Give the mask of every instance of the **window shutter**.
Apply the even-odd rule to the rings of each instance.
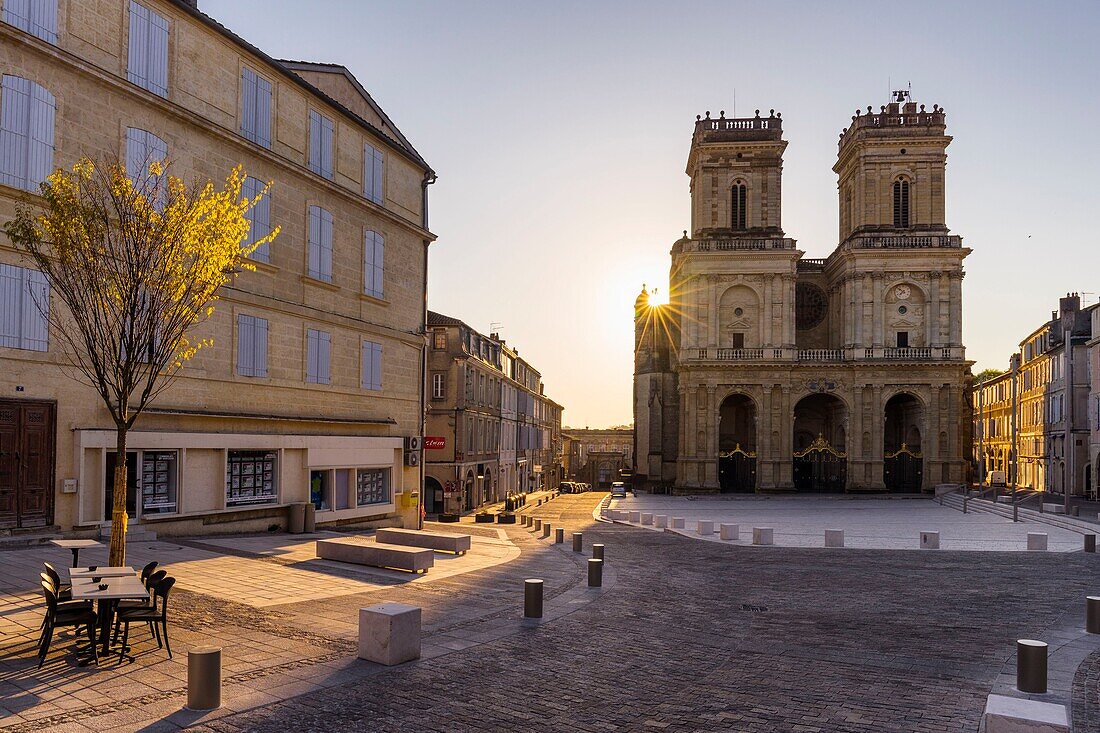
[[[272,84],[248,68],[242,68],[242,106],[241,133],[245,138],[262,146],[271,148],[271,112]]]
[[[54,127],[56,106],[54,96],[44,88],[36,84],[31,84],[31,90],[28,131],[27,176],[27,190],[37,190],[39,184],[43,182],[52,171],[54,151]]]
[[[332,120],[322,116],[321,121],[321,173],[327,178],[334,179],[334,124]]]
[[[271,230],[270,221],[270,194],[265,196],[245,214],[250,223],[249,232],[242,244],[251,245],[269,234]],[[255,199],[263,191],[264,183],[255,177],[247,176],[242,185],[242,196],[251,200]],[[265,242],[253,251],[250,257],[258,261],[270,262],[270,252],[269,243]]]
[[[7,23],[28,32],[31,32],[31,0],[6,0],[3,4],[3,20]]]
[[[371,343],[371,359],[372,389],[377,390],[381,390],[382,380],[382,345],[377,343]]]
[[[332,279],[333,221],[331,213],[325,209],[320,209],[320,234],[321,254],[320,267],[321,279],[331,282]]]
[[[255,376],[262,377],[267,377],[267,357],[268,335],[268,320],[256,317],[255,322],[254,355],[254,364]]]
[[[167,97],[169,23],[166,18],[153,11],[148,11],[149,24],[148,31],[148,69],[147,73],[149,90],[163,97]]]
[[[374,148],[373,153],[373,169],[374,191],[372,199],[377,203],[381,204],[383,201],[384,175],[384,161],[382,152]]]
[[[49,308],[49,285],[45,274],[39,271],[23,268],[24,279],[22,313],[22,343],[20,348],[39,351],[48,351],[48,320],[45,314]]]
[[[30,0],[29,4],[30,8],[30,25],[29,32],[36,36],[53,44],[57,43],[58,0]]]
[[[331,213],[321,207],[310,206],[309,259],[308,268],[310,277],[331,282],[332,278],[332,233],[333,221]]]
[[[257,115],[259,144],[270,149],[271,143],[272,111],[272,84],[265,79],[257,78]]]
[[[242,108],[241,131],[242,135],[251,140],[252,133],[255,129],[256,97],[256,77],[249,69],[242,69]]]
[[[316,111],[310,110],[310,137],[309,160],[309,166],[311,170],[317,173],[321,173],[321,132],[320,115]]]
[[[129,29],[127,75],[129,81],[144,88],[148,85],[147,71],[149,64],[148,54],[149,50],[149,10],[136,2],[131,1],[129,7]]]
[[[331,344],[331,335],[327,332],[319,332],[318,348],[318,375],[320,383],[327,384],[331,382],[330,364]]]
[[[254,362],[255,320],[252,316],[238,315],[238,330],[237,369],[238,374],[244,376],[255,376]]]
[[[20,348],[20,339],[22,324],[23,279],[20,268],[10,265],[0,264],[0,346],[11,348]]]
[[[384,296],[384,238],[377,232],[370,230],[365,232],[364,243],[364,292],[369,295],[380,298]]]
[[[312,329],[307,329],[306,336],[307,347],[306,362],[306,382],[317,382],[319,374],[319,358],[318,354],[319,346],[318,332]]]
[[[381,204],[383,200],[382,191],[383,191],[384,159],[382,152],[370,145],[366,145],[364,149],[364,195],[373,202]]]
[[[384,296],[384,240],[380,234],[374,232],[374,283],[375,295],[380,298]]]
[[[4,75],[0,84],[1,105],[0,110],[0,182],[23,189],[27,188],[27,172],[29,132],[29,117],[31,104],[30,91],[31,82],[20,77]]]

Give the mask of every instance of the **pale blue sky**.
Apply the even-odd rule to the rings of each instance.
[[[491,323],[543,373],[547,394],[564,405],[567,425],[596,427],[631,421],[632,303],[642,281],[665,288],[671,244],[689,224],[689,193],[684,168],[695,114],[723,109],[744,116],[756,108],[782,111],[786,140],[782,226],[810,257],[825,257],[836,244],[837,200],[834,164],[837,136],[857,107],[885,104],[889,88],[911,83],[915,101],[946,107],[949,135],[947,224],[974,251],[966,261],[964,339],[976,368],[1004,366],[1017,341],[1044,321],[1065,291],[1100,291],[1100,240],[1089,224],[1100,206],[1095,179],[1100,160],[1097,32],[1100,28],[1100,2],[791,3],[774,2],[361,2],[357,0],[199,0],[202,9],[274,56],[348,65],[441,176],[430,192],[431,228],[440,238],[431,248],[429,306],[487,332]]]

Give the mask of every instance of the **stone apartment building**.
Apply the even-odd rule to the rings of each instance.
[[[969,368],[961,338],[963,261],[969,251],[947,227],[945,205],[946,149],[950,142],[943,108],[918,106],[902,91],[878,111],[857,111],[838,140],[839,243],[826,259],[807,259],[782,229],[783,119],[777,112],[740,119],[697,117],[687,162],[691,199],[691,231],[672,245],[668,304],[651,304],[644,287],[636,302],[634,403],[636,472],[640,483],[691,493],[727,491],[929,491],[936,483],[964,481],[967,476],[971,416],[966,402]]]
[[[1089,442],[1086,488],[1091,491],[1094,498],[1100,491],[1100,475],[1096,472],[1100,471],[1100,307],[1093,306],[1089,309],[1091,322],[1091,337],[1086,343],[1087,356],[1089,365],[1089,393],[1087,407],[1087,418],[1089,430]]]
[[[540,375],[496,334],[485,336],[458,319],[428,311],[428,403],[425,444],[425,512],[430,513],[459,513],[502,500],[509,494],[525,493],[557,485],[561,475],[561,406],[545,396]]]
[[[29,298],[34,288],[49,292],[40,275],[0,236],[0,529],[104,530],[112,498],[108,479],[117,460],[129,463],[128,507],[134,530],[172,534],[259,530],[284,523],[288,504],[313,501],[319,524],[416,522],[421,470],[405,450],[406,437],[422,435],[425,291],[428,242],[426,189],[434,172],[348,69],[342,66],[275,60],[183,0],[4,0],[0,12],[0,221],[10,219],[18,202],[36,202],[39,182],[55,167],[70,167],[82,155],[120,158],[134,171],[144,159],[168,159],[179,177],[220,180],[237,164],[245,166],[249,194],[273,182],[267,201],[251,212],[252,237],[280,225],[279,238],[253,255],[257,271],[242,273],[222,294],[213,316],[195,333],[213,340],[135,425],[126,457],[115,456],[113,425],[95,393],[59,369],[59,344]]]
[[[1020,341],[1019,351],[1010,358],[1009,371],[974,388],[974,462],[980,467],[984,460],[986,476],[990,470],[1004,470],[1011,486],[1014,470],[1017,476],[1016,486],[1064,495],[1067,487],[1071,496],[1096,496],[1095,451],[1091,448],[1090,411],[1095,411],[1096,393],[1091,384],[1094,372],[1089,360],[1094,357],[1093,337],[1098,304],[1082,309],[1079,294],[1072,293],[1060,299],[1059,309],[1051,313],[1051,318]],[[1013,465],[1012,455],[1013,380],[1015,384],[1018,464]]]
[[[589,484],[594,488],[609,488],[612,482],[632,475],[634,432],[629,428],[589,429],[564,428],[563,433],[565,464],[565,475],[567,479]]]

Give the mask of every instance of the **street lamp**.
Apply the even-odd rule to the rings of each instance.
[[[1011,445],[1010,450],[1011,480],[1014,504],[1018,479],[1018,376],[1021,360],[1019,352],[1012,354],[1010,361],[1010,368],[1012,376],[1012,385],[1011,398],[1012,402],[1011,415]]]

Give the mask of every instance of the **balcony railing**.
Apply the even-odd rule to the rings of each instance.
[[[795,248],[795,239],[774,237],[768,238],[721,239],[693,240],[683,249],[687,251],[709,252],[714,251],[786,250]]]
[[[851,247],[857,249],[915,249],[938,248],[961,248],[961,237],[954,235],[886,235],[882,236],[868,235],[858,235],[847,241]]]
[[[837,349],[815,349],[811,350],[798,350],[798,361],[824,362],[839,361],[844,361],[844,354],[843,350]]]
[[[704,348],[696,350],[698,359],[711,359],[727,361],[730,360],[760,360],[764,358],[764,349],[743,349],[728,348],[708,349]]]
[[[761,348],[694,348],[684,353],[687,360],[712,361],[763,361],[816,363],[829,362],[879,361],[913,361],[918,362],[962,360],[965,356],[963,347],[888,347],[833,349],[804,349],[800,350],[778,347]]]
[[[932,349],[929,347],[888,347],[883,350],[883,358],[893,360],[927,360],[932,358]]]

